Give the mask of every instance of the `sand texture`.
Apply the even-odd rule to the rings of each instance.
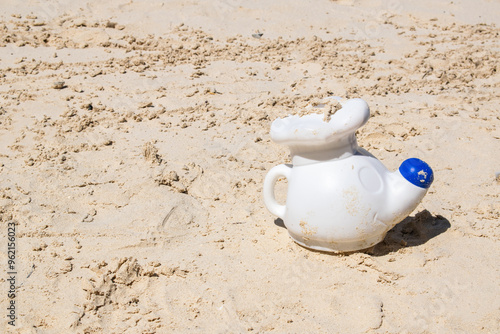
[[[0,8],[0,266],[1,332],[32,333],[498,333],[500,329],[500,54],[499,1],[490,1],[302,1],[138,1],[36,1],[2,0]],[[332,95],[365,99],[371,108],[371,119],[357,133],[358,142],[393,171],[407,158],[418,156],[434,168],[435,181],[418,209],[391,230],[383,242],[370,251],[336,255],[312,252],[295,244],[277,219],[266,210],[262,198],[262,182],[269,168],[290,161],[288,148],[273,143],[269,136],[270,122],[279,117],[303,113],[306,107]],[[7,325],[7,223],[17,223],[17,327]],[[279,181],[275,189],[280,201],[286,198],[286,183]]]

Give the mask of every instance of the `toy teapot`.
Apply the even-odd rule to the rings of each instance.
[[[366,249],[382,241],[389,230],[413,211],[422,199],[433,181],[433,170],[424,162],[415,158],[405,160],[397,171],[391,172],[377,159],[357,144],[355,131],[366,123],[370,115],[369,107],[363,99],[350,99],[326,121],[322,114],[311,114],[304,116],[289,116],[283,119],[279,118],[272,123],[270,134],[272,141],[289,146],[293,165],[277,165],[269,171],[264,181],[263,194],[265,205],[271,213],[282,219],[292,239],[299,244],[310,249],[329,252],[346,252]],[[285,177],[288,181],[287,203],[283,206],[276,201],[274,193],[275,184],[280,177]]]

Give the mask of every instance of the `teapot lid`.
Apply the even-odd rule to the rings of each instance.
[[[291,115],[282,119],[278,118],[272,123],[270,134],[272,140],[277,143],[292,146],[314,146],[328,144],[332,144],[336,142],[344,142],[344,138],[353,136],[355,131],[366,123],[370,115],[369,107],[365,101],[359,98],[354,98],[342,104],[342,108],[337,111],[331,116],[329,120],[325,120],[323,114],[311,114],[303,116]]]

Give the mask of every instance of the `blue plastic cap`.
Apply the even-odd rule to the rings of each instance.
[[[404,161],[399,168],[400,172],[405,179],[411,183],[417,186],[425,189],[429,188],[432,183],[434,179],[433,171],[428,164],[421,160],[416,158],[411,158]]]

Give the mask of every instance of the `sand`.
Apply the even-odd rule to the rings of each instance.
[[[500,221],[500,126],[499,27],[500,4],[495,1],[420,1],[412,5],[402,1],[166,1],[35,1],[3,0],[0,9],[0,218],[1,236],[7,236],[9,223],[16,223],[16,327],[8,325],[7,237],[1,237],[1,328],[14,333],[264,333],[494,333],[500,330]],[[434,168],[435,180],[427,196],[413,213],[389,232],[384,241],[369,252],[335,255],[313,252],[297,245],[264,206],[261,193],[263,180],[270,167],[290,161],[287,148],[274,144],[269,137],[270,124],[275,118],[302,112],[307,105],[331,95],[365,98],[371,108],[371,119],[358,132],[358,142],[394,171],[409,156],[424,159]],[[286,199],[286,182],[277,183],[277,198]]]

